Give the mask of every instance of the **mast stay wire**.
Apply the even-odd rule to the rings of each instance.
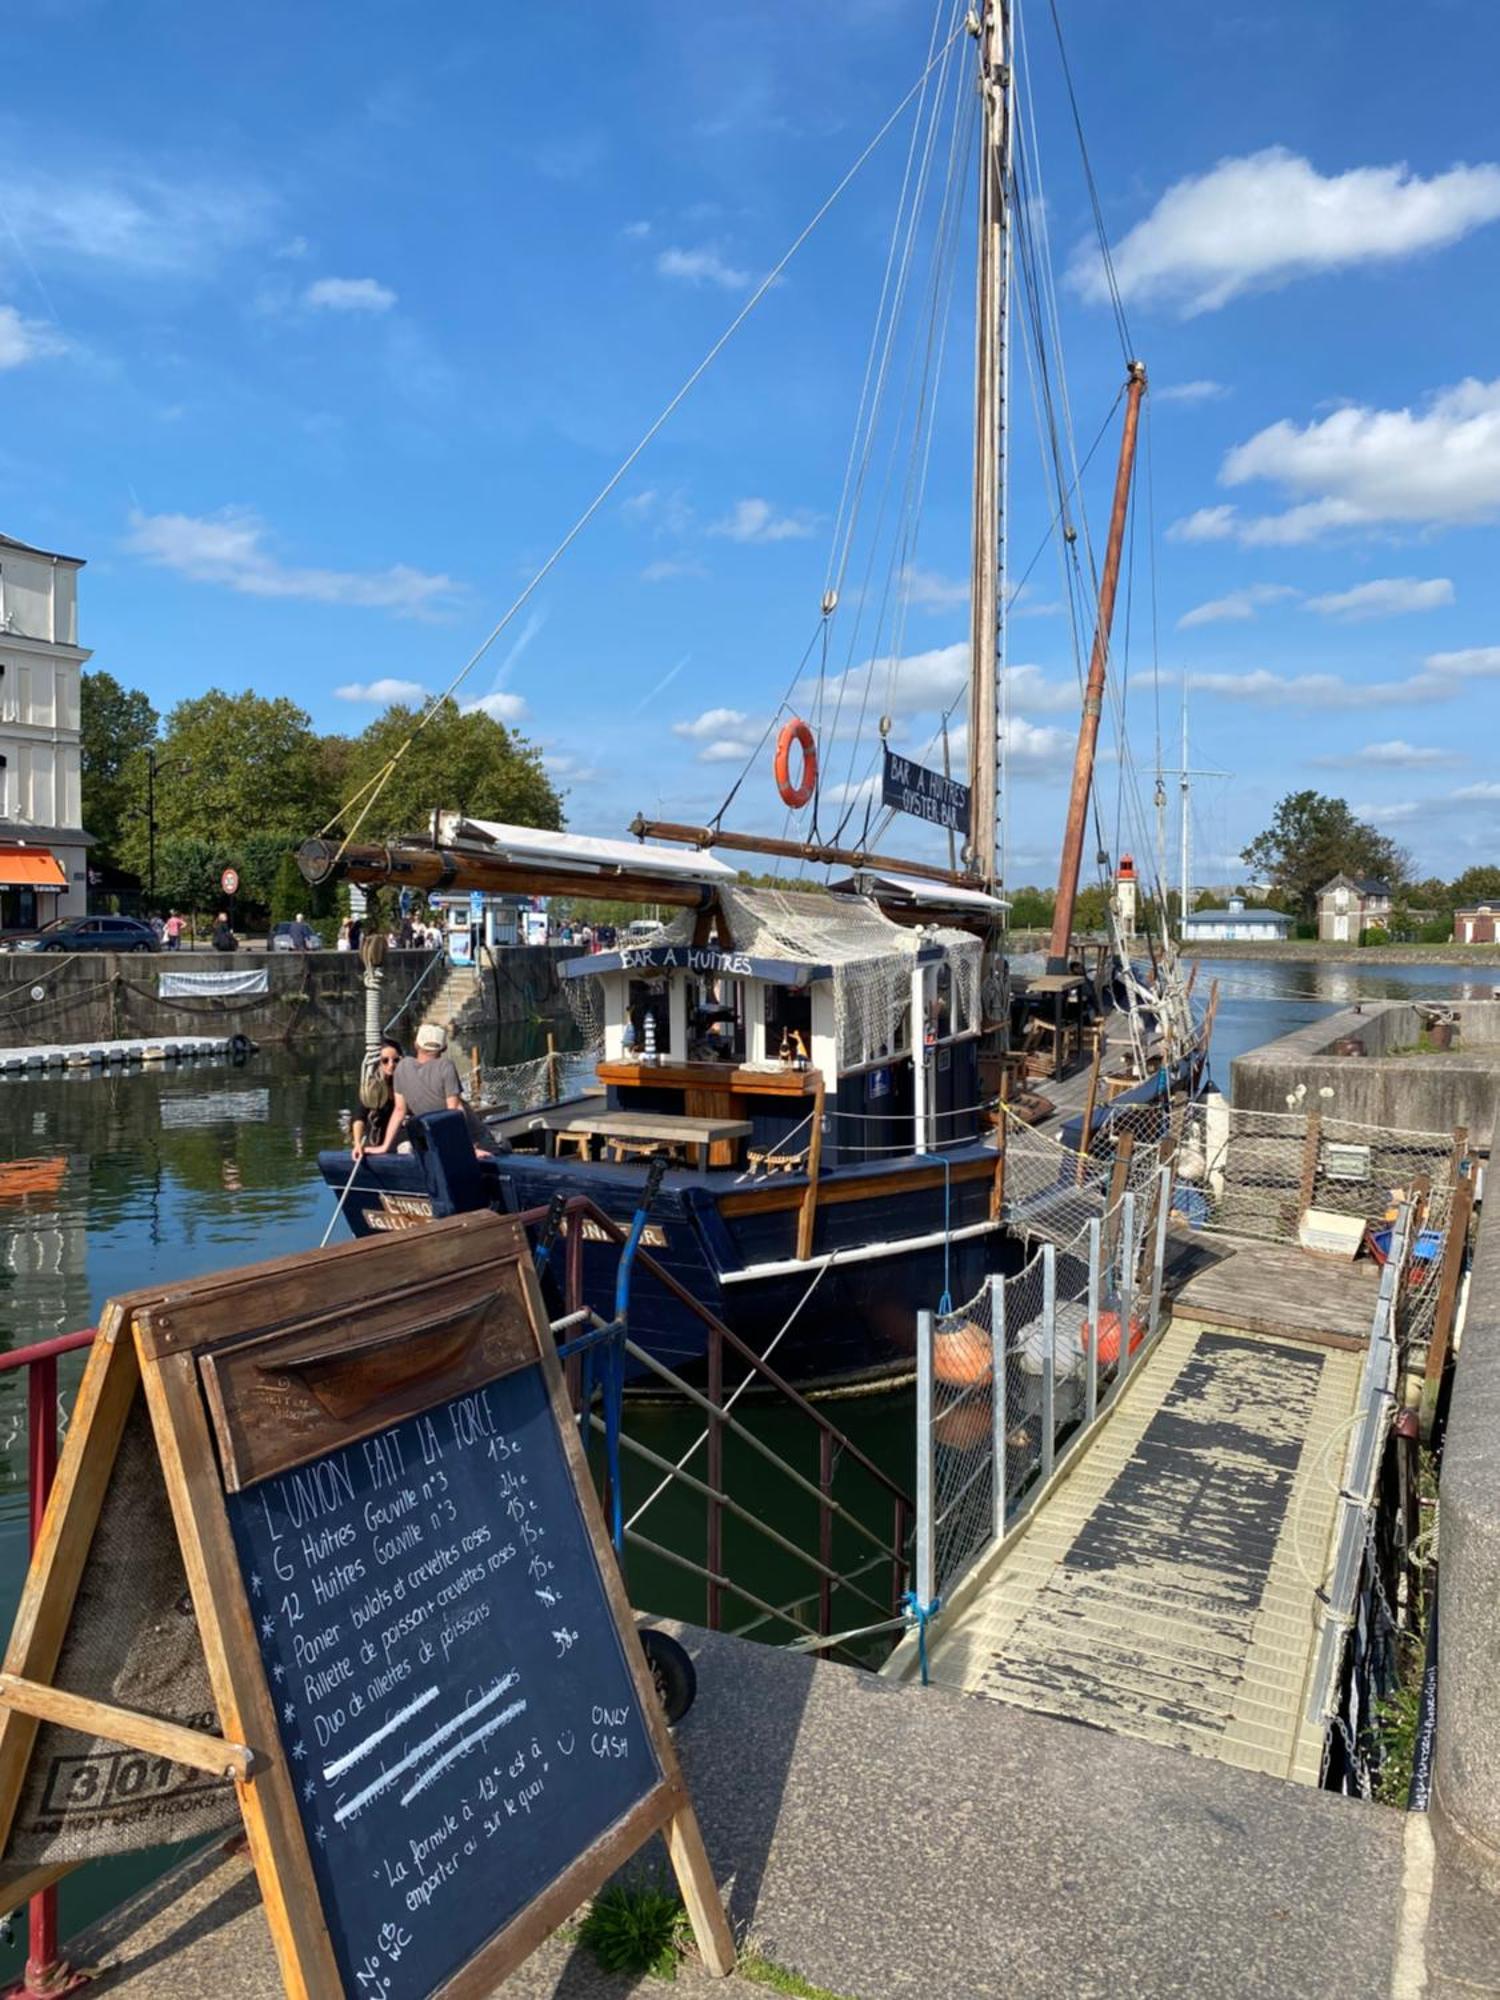
[[[1096,182],[1093,171],[1056,0],[1048,0],[1061,66],[1092,211],[1109,298],[1124,359],[1128,364],[1133,357],[1130,333],[1111,253]]]
[[[358,814],[340,841],[340,859],[413,743],[496,642],[584,530],[754,310],[778,282],[782,274],[924,87],[933,70],[945,59],[964,27],[961,22],[906,92],[771,270],[767,273],[701,359],[457,673],[418,718],[406,740],[321,830],[325,836],[362,800]]]
[[[832,720],[827,733],[830,744],[837,737],[844,702],[849,689],[890,499],[915,375],[917,356],[914,349],[907,364],[894,423],[858,605],[850,624],[843,671],[837,677]],[[943,112],[944,76],[934,94],[917,186],[908,216],[900,277],[887,328],[886,353],[882,363],[877,405],[871,409],[868,454],[873,461],[879,408],[888,386],[888,373],[915,260],[918,224],[925,204],[937,136]],[[871,643],[872,662],[878,655],[878,637],[889,605],[890,577],[888,572],[876,624],[876,640]],[[867,711],[872,673],[865,674],[859,728]],[[826,688],[819,686],[817,712],[820,734],[826,703]],[[964,65],[960,60],[951,65],[961,87]],[[951,190],[944,186],[944,210],[948,204]],[[932,255],[935,263],[940,246],[935,242]],[[950,151],[949,176],[954,168]]]

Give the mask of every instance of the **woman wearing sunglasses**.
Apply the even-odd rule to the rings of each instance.
[[[352,1117],[350,1130],[353,1155],[358,1159],[367,1149],[380,1148],[395,1108],[394,1072],[404,1053],[400,1043],[389,1037],[380,1042],[376,1064],[362,1074],[359,1093],[359,1108]]]

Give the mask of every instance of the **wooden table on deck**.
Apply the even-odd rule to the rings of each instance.
[[[660,1112],[578,1111],[546,1121],[554,1149],[558,1135],[590,1139],[618,1140],[641,1149],[655,1144],[695,1147],[700,1169],[707,1170],[714,1145],[732,1146],[733,1142],[749,1136],[753,1130],[752,1121],[726,1118],[700,1118]]]
[[[799,1070],[781,1066],[752,1068],[741,1064],[677,1061],[669,1057],[651,1065],[635,1059],[616,1059],[598,1064],[598,1083],[605,1088],[681,1091],[683,1113],[691,1120],[741,1120],[754,1112],[788,1108],[787,1100],[813,1098],[822,1082],[816,1069]],[[709,1153],[709,1166],[725,1166],[734,1163],[734,1145],[718,1141]]]

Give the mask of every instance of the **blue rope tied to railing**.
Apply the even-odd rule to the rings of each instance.
[[[940,1595],[925,1604],[914,1591],[908,1591],[902,1595],[901,1607],[908,1620],[916,1625],[921,1683],[924,1687],[930,1684],[927,1642],[927,1626],[941,1608],[942,1601]]]

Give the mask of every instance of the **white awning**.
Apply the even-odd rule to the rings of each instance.
[[[524,862],[544,862],[551,870],[576,869],[582,876],[612,870],[679,881],[723,882],[737,880],[736,870],[704,850],[676,848],[628,839],[619,840],[471,819],[449,811],[435,815],[434,835],[440,847],[467,848],[496,858]]]

